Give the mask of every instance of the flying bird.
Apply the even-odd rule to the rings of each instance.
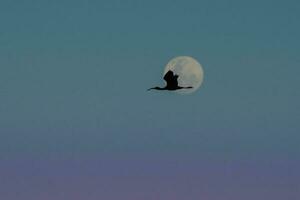
[[[172,91],[182,89],[189,89],[194,88],[190,86],[188,87],[184,87],[178,86],[178,82],[177,80],[179,76],[175,74],[175,76],[173,72],[174,71],[169,70],[164,76],[163,78],[166,82],[166,86],[162,88],[161,87],[157,87],[149,88],[148,91],[153,89],[156,90],[168,90]]]

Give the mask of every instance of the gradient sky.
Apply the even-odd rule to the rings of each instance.
[[[242,1],[235,0],[227,1],[192,0],[188,1],[168,0],[160,1],[72,0],[49,1],[43,0],[13,1],[1,0],[0,5],[0,178],[0,199],[13,200],[22,198],[30,200],[41,199],[140,199],[147,200],[206,199],[210,200],[225,199],[235,200],[242,199],[284,199],[295,200],[300,198],[300,146],[300,78],[299,1],[262,0]],[[203,66],[205,74],[202,88],[191,95],[181,95],[165,92],[147,92],[146,88],[164,84],[161,77],[165,66],[170,59],[182,55],[195,57]]]

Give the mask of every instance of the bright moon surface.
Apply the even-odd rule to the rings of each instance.
[[[174,58],[169,61],[165,68],[164,73],[164,74],[169,70],[173,71],[173,72],[179,76],[178,81],[178,85],[184,87],[192,86],[194,88],[190,89],[186,89],[176,90],[177,93],[185,94],[189,94],[195,92],[201,85],[203,81],[204,74],[203,69],[201,65],[198,61],[191,57],[187,56],[180,56]]]

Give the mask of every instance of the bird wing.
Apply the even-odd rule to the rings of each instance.
[[[172,80],[174,75],[172,71],[170,70],[164,75],[164,79],[167,83]]]
[[[179,76],[178,75],[174,75],[172,79],[171,83],[173,86],[174,87],[178,87],[178,80],[177,80]]]
[[[173,71],[170,70],[165,74],[164,79],[167,83],[167,87],[172,88],[176,88],[178,85],[178,80],[177,82],[178,76],[179,75],[174,75]]]

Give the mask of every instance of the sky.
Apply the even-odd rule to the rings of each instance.
[[[300,146],[300,98],[299,59],[300,42],[299,11],[300,5],[299,1],[259,0],[246,1],[228,0],[219,1],[199,0],[180,1],[176,0],[129,1],[113,0],[88,1],[72,0],[49,1],[43,0],[13,1],[1,0],[0,8],[0,178],[0,198],[8,200],[23,199],[27,200],[44,199],[139,199],[148,200],[205,199],[209,200],[226,199],[234,200],[243,199],[286,199],[295,200],[300,198]],[[162,77],[165,65],[174,57],[184,55],[197,59],[204,68],[204,82],[199,90],[189,95],[180,95],[169,92],[145,91],[150,87],[164,84]]]

